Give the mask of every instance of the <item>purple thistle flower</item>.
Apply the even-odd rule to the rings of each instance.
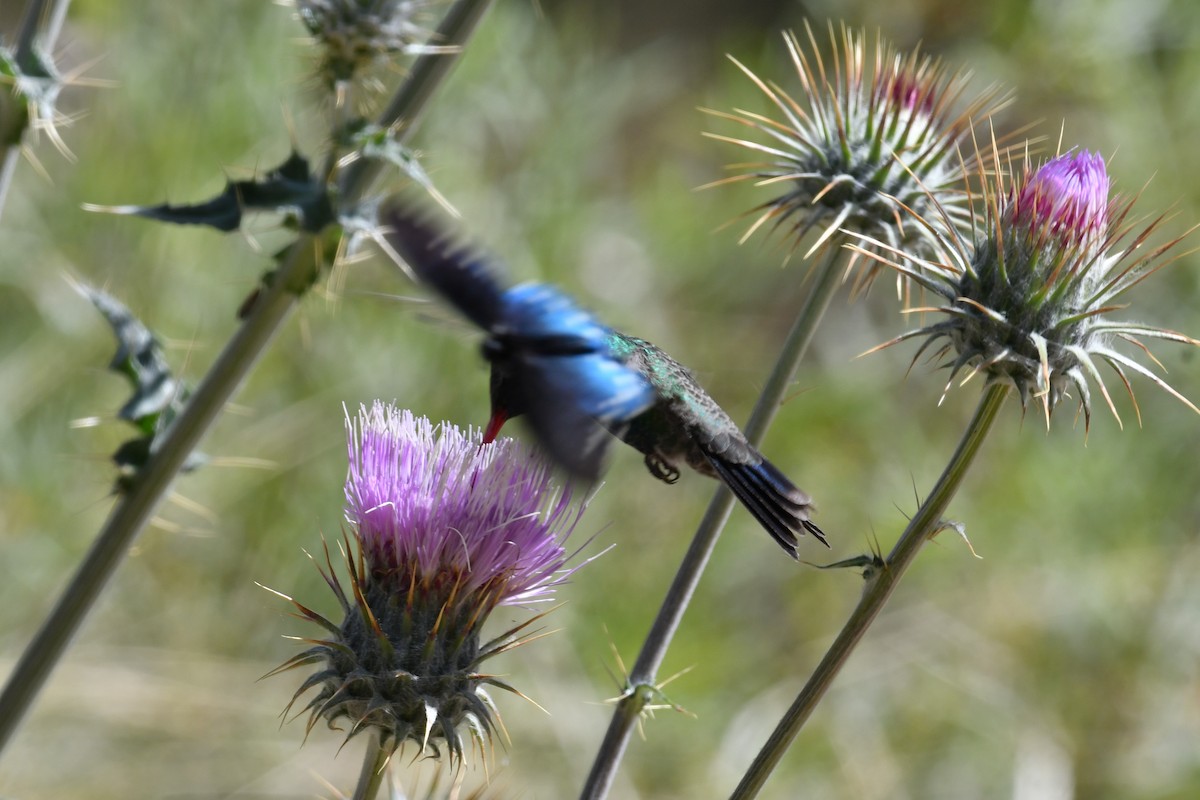
[[[465,725],[476,742],[483,745],[494,730],[494,706],[484,687],[491,685],[521,694],[495,677],[478,672],[481,661],[524,643],[519,633],[532,619],[490,640],[481,640],[481,628],[496,606],[546,601],[571,572],[563,545],[584,508],[571,502],[571,491],[554,486],[551,467],[509,438],[481,448],[481,433],[429,421],[378,402],[348,422],[350,468],[346,484],[346,515],[358,542],[356,557],[348,558],[349,594],[333,576],[332,565],[321,571],[338,598],[345,617],[339,626],[292,600],[299,612],[331,634],[271,673],[317,662],[324,666],[302,684],[292,701],[314,686],[320,690],[308,705],[310,730],[321,717],[333,727],[344,717],[351,723],[348,738],[371,728],[379,729],[383,746],[395,749],[408,740],[437,750],[437,740],[444,741],[453,760],[464,756],[460,728]]]
[[[1098,247],[1107,235],[1110,183],[1103,157],[1082,151],[1059,156],[1043,165],[1017,191],[1009,206],[1009,213],[1013,223],[1026,229],[1028,235],[1037,238],[1043,247],[1052,236],[1060,248],[1083,246],[1086,242]]]
[[[937,355],[953,354],[946,390],[963,369],[1015,385],[1025,407],[1030,397],[1040,398],[1048,425],[1052,410],[1071,388],[1077,390],[1087,429],[1091,418],[1091,384],[1095,384],[1120,425],[1120,418],[1098,367],[1103,363],[1113,370],[1130,395],[1140,421],[1129,373],[1142,375],[1200,414],[1200,409],[1147,366],[1116,347],[1123,340],[1160,367],[1141,338],[1154,338],[1196,346],[1200,342],[1183,334],[1135,322],[1109,320],[1108,314],[1125,307],[1120,301],[1122,294],[1177,258],[1171,251],[1190,231],[1151,250],[1138,253],[1162,220],[1160,216],[1142,227],[1127,221],[1133,203],[1109,197],[1110,182],[1102,157],[1086,151],[1072,151],[1034,167],[1027,158],[1016,178],[1003,177],[1014,172],[993,155],[995,162],[976,176],[984,206],[971,237],[947,231],[946,225],[920,217],[916,222],[937,235],[938,251],[926,258],[860,235],[865,245],[851,248],[894,269],[945,299],[943,305],[921,310],[942,312],[946,318],[925,327],[910,331],[876,349],[914,338],[925,339],[913,362],[936,341],[944,342]]]
[[[444,424],[435,427],[428,420],[377,402],[369,412],[363,409],[356,422],[348,419],[350,469],[346,485],[346,518],[357,532],[372,579],[403,593],[413,584],[431,590],[453,591],[460,601],[478,604],[486,598],[487,612],[499,604],[517,604],[549,599],[553,587],[562,581],[567,554],[560,542],[578,518],[571,512],[570,491],[557,492],[549,466],[534,458],[512,439],[499,440],[496,446],[481,447],[481,437]]]
[[[841,26],[839,35],[829,26],[832,55],[825,61],[812,28],[806,21],[807,49],[793,33],[784,34],[801,90],[797,100],[774,82],[767,82],[731,58],[775,106],[779,119],[743,110],[709,113],[751,129],[754,138],[705,134],[763,155],[764,161],[729,165],[739,173],[709,186],[745,181],[770,189],[775,196],[747,213],[756,217],[741,241],[765,225],[787,230],[793,251],[811,230],[821,231],[806,257],[821,249],[843,228],[897,248],[901,246],[930,251],[937,238],[922,226],[903,224],[905,207],[930,216],[940,206],[948,223],[965,230],[971,218],[962,184],[970,166],[959,159],[956,151],[977,122],[988,118],[1008,102],[993,86],[957,110],[970,75],[950,72],[941,62],[916,52],[904,54],[880,38],[869,53],[864,34]],[[872,268],[865,277],[868,282],[878,270]]]

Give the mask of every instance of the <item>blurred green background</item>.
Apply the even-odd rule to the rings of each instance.
[[[1141,194],[1142,214],[1172,210],[1163,235],[1176,236],[1200,219],[1200,6],[1190,0],[741,2],[521,2],[494,7],[416,139],[437,185],[519,277],[556,280],[616,327],[654,340],[690,366],[735,419],[746,419],[804,290],[802,262],[783,267],[775,242],[718,227],[765,197],[748,188],[693,191],[745,155],[699,134],[724,127],[696,107],[766,109],[765,101],[724,54],[796,90],[779,31],[840,19],[975,71],[974,89],[999,81],[1019,98],[998,122],[1105,153],[1119,191]],[[1064,406],[1048,434],[1038,414],[1009,406],[950,513],[966,526],[980,561],[951,533],[928,547],[762,795],[769,798],[1187,798],[1200,796],[1200,463],[1200,419],[1141,380],[1141,429],[1127,397],[1116,397],[1126,427],[1098,412],[1089,438]],[[378,258],[351,266],[337,295],[321,290],[307,298],[202,447],[216,463],[182,480],[118,573],[0,764],[0,794],[11,798],[308,797],[350,790],[361,754],[334,733],[277,720],[301,676],[255,679],[296,651],[282,636],[313,634],[256,580],[332,614],[334,602],[303,552],[340,533],[345,453],[342,407],[382,398],[462,425],[486,420],[486,372],[468,331],[429,322],[400,273]],[[268,223],[234,236],[83,212],[79,204],[189,202],[216,194],[225,179],[279,163],[293,138],[310,154],[323,144],[309,53],[290,9],[266,2],[187,3],[75,0],[60,43],[63,67],[112,84],[66,91],[68,161],[42,140],[19,172],[0,225],[0,673],[9,670],[108,513],[113,471],[106,457],[131,432],[112,418],[128,390],[105,366],[115,346],[102,318],[63,280],[67,273],[107,288],[164,337],[177,372],[196,382],[235,327],[234,312],[285,237]],[[736,510],[664,667],[670,699],[696,716],[661,711],[629,749],[614,798],[725,797],[854,605],[861,583],[852,571],[818,571],[789,562],[742,510]],[[636,453],[622,448],[579,532],[615,549],[576,575],[550,622],[559,632],[492,664],[550,712],[504,695],[498,702],[512,740],[468,773],[507,798],[575,796],[609,717],[617,652],[630,664],[714,486],[694,475],[669,488],[650,478]],[[763,450],[817,499],[832,554],[807,541],[803,557],[825,562],[891,544],[952,450],[980,390],[974,383],[938,402],[944,378],[920,364],[905,378],[912,347],[854,357],[905,329],[889,282],[853,304],[838,300]],[[1200,335],[1198,256],[1189,255],[1135,292],[1129,316]],[[1200,398],[1196,354],[1166,345],[1155,349],[1181,392]],[[499,614],[498,624],[526,618],[515,608]]]

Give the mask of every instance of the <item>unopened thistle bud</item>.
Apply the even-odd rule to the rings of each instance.
[[[1077,392],[1087,427],[1091,416],[1091,384],[1096,386],[1119,423],[1120,418],[1099,370],[1101,363],[1111,369],[1133,397],[1129,374],[1140,374],[1199,412],[1195,406],[1133,355],[1141,353],[1161,368],[1141,339],[1150,337],[1197,346],[1200,342],[1180,333],[1135,322],[1109,320],[1109,313],[1124,308],[1120,296],[1172,260],[1171,250],[1183,237],[1138,254],[1162,217],[1140,227],[1126,221],[1133,203],[1109,197],[1110,182],[1103,158],[1084,150],[1060,155],[1035,168],[1027,159],[1015,178],[1007,178],[998,157],[991,168],[978,174],[984,207],[973,236],[939,235],[939,249],[926,259],[904,251],[883,249],[883,242],[864,239],[866,246],[853,248],[899,271],[945,300],[939,307],[919,310],[943,312],[945,317],[925,327],[908,332],[883,346],[912,338],[926,339],[916,357],[935,342],[943,345],[937,354],[950,356],[950,383],[965,369],[1016,386],[1024,406],[1032,396],[1041,400],[1048,425],[1051,411],[1071,389]],[[940,227],[922,218],[917,222],[931,232]],[[1132,345],[1133,356],[1116,348],[1122,341]]]
[[[329,636],[284,664],[276,672],[309,663],[322,666],[302,684],[293,701],[314,687],[318,693],[308,704],[310,729],[322,718],[332,727],[347,722],[348,738],[368,729],[378,730],[384,747],[395,749],[410,741],[436,752],[443,742],[454,761],[463,758],[463,728],[482,747],[495,729],[494,708],[485,687],[514,688],[478,670],[482,661],[519,644],[522,625],[487,641],[480,634],[489,614],[499,605],[528,604],[546,600],[569,573],[563,543],[583,509],[572,504],[569,490],[555,488],[550,467],[510,439],[481,448],[481,437],[378,403],[348,423],[350,456],[346,516],[357,540],[357,554],[348,558],[349,592],[329,572],[324,575],[340,601],[344,618],[338,625],[293,602],[303,616],[320,624]]]
[[[969,219],[962,182],[964,169],[956,150],[975,122],[988,118],[1005,104],[994,87],[964,105],[961,100],[970,75],[950,72],[939,61],[915,52],[905,55],[880,38],[869,52],[863,34],[841,27],[839,37],[830,23],[831,55],[828,64],[821,55],[812,27],[806,23],[808,52],[793,32],[783,37],[799,78],[800,94],[794,97],[778,84],[764,80],[731,58],[776,107],[777,118],[742,110],[710,113],[751,129],[746,137],[706,134],[713,138],[740,146],[764,157],[761,161],[730,165],[738,174],[711,185],[749,181],[771,192],[773,197],[747,213],[756,217],[741,241],[765,225],[788,232],[793,251],[812,229],[821,232],[807,256],[825,246],[840,229],[855,231],[894,247],[928,247],[934,238],[922,227],[904,223],[904,206],[931,217],[939,204],[948,223],[964,227]]]
[[[351,80],[400,54],[413,52],[430,32],[421,24],[428,9],[437,0],[294,0],[299,18],[322,50],[320,73],[329,87]]]

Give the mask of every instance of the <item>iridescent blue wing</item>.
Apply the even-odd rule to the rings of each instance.
[[[536,363],[537,358],[514,367],[514,378],[519,381],[529,427],[541,447],[553,462],[573,476],[590,483],[597,481],[603,471],[605,456],[612,438],[596,419],[584,411],[571,389],[552,379],[555,374],[552,367]]]
[[[511,288],[504,294],[503,324],[507,333],[514,337],[520,345],[526,346],[533,351],[550,355],[574,353],[607,353],[609,330],[562,292],[546,284],[527,283]]]
[[[514,378],[518,380],[530,426],[539,442],[552,459],[573,475],[592,481],[600,476],[607,447],[612,440],[611,431],[620,430],[624,422],[648,409],[656,399],[653,390],[643,377],[604,354],[572,355],[537,355],[527,352],[517,357],[514,366]]]
[[[500,325],[505,303],[506,288],[486,259],[462,243],[455,242],[436,225],[427,212],[407,203],[397,195],[384,202],[379,211],[379,220],[384,229],[384,237],[390,247],[405,261],[420,280],[431,286],[470,320],[487,332]]]
[[[534,379],[557,395],[573,397],[577,406],[585,413],[603,422],[626,420],[649,407],[655,399],[653,387],[643,375],[615,355],[610,346],[611,331],[559,290],[543,284],[525,284],[511,289],[506,293],[503,323],[517,351],[515,355],[527,377]]]
[[[573,475],[592,481],[600,477],[611,431],[651,406],[656,398],[650,382],[613,355],[609,345],[610,330],[552,286],[525,283],[506,292],[503,322],[506,338],[513,350],[510,372],[534,434],[552,459]]]
[[[531,428],[548,455],[573,475],[593,480],[599,477],[611,430],[619,430],[622,423],[650,407],[656,398],[651,384],[637,371],[627,366],[610,350],[610,330],[558,289],[539,283],[506,288],[485,260],[464,246],[452,244],[425,214],[393,196],[378,212],[387,242],[416,274],[489,334],[485,349],[495,369],[502,364],[508,376],[506,387],[512,407],[528,415]]]
[[[529,355],[521,360],[530,380],[545,388],[551,396],[568,398],[585,414],[603,423],[617,423],[626,421],[649,409],[654,403],[656,398],[653,388],[643,376],[604,355],[546,357]]]

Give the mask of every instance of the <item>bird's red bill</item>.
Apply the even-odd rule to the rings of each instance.
[[[508,418],[507,412],[502,408],[494,408],[488,425],[484,433],[482,441],[485,444],[492,443],[495,439]]]

